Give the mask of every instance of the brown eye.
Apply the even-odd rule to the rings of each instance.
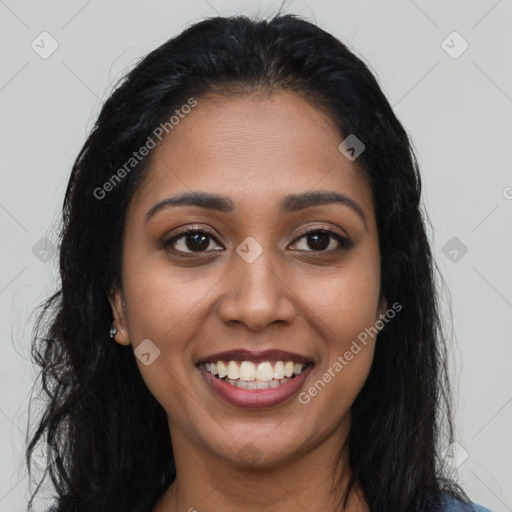
[[[164,248],[177,252],[191,253],[200,252],[205,252],[208,248],[212,240],[215,240],[212,235],[205,231],[201,230],[187,230],[172,238],[164,243]]]
[[[300,250],[304,250],[308,252],[329,252],[343,249],[347,249],[353,246],[353,244],[349,239],[329,230],[318,229],[308,231],[297,240],[301,240],[305,239],[307,246],[311,248],[310,250],[306,249],[298,249]]]

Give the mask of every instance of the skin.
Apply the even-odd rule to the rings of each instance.
[[[374,206],[370,187],[355,161],[349,161],[337,148],[343,139],[329,118],[293,92],[279,92],[270,97],[253,94],[245,97],[203,97],[153,152],[149,172],[132,199],[127,212],[122,263],[122,290],[111,289],[111,301],[118,344],[137,346],[147,338],[159,348],[160,354],[148,367],[136,358],[142,377],[167,414],[177,467],[177,478],[152,511],[208,511],[284,512],[333,510],[343,488],[333,492],[328,485],[333,475],[334,459],[350,430],[350,407],[367,378],[377,338],[368,337],[367,344],[307,405],[299,402],[296,396],[273,408],[241,409],[226,403],[209,389],[194,363],[199,357],[234,348],[286,350],[308,356],[316,365],[301,391],[309,388],[344,354],[362,331],[374,325],[388,307],[380,292],[380,257]],[[220,212],[193,206],[164,207],[145,223],[145,215],[156,203],[178,193],[193,191],[210,192],[229,197],[235,205],[234,212]],[[349,206],[331,203],[281,215],[279,208],[285,195],[314,191],[334,191],[347,195],[361,206],[365,222]],[[201,249],[185,236],[166,249],[162,243],[176,236],[178,227],[202,228],[212,234]],[[303,235],[314,228],[331,230],[355,243],[346,250],[333,237],[324,249]],[[247,263],[235,250],[248,235],[254,238],[264,251],[253,263]],[[358,488],[350,496],[347,511],[368,511]],[[239,455],[241,449],[256,454],[252,463],[243,461]],[[345,453],[341,478],[346,483],[350,470]]]

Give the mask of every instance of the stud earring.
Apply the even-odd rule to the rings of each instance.
[[[113,338],[116,336],[117,332],[117,330],[115,326],[113,324],[112,327],[110,329],[110,337]]]

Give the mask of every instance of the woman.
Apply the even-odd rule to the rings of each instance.
[[[406,134],[369,69],[336,38],[296,16],[279,16],[264,22],[243,17],[206,19],[151,52],[128,74],[103,107],[93,131],[76,159],[65,198],[60,258],[62,288],[47,302],[33,349],[50,402],[27,449],[27,462],[36,443],[43,438],[57,455],[48,469],[59,496],[54,511],[296,511],[481,511],[448,475],[439,451],[453,440],[447,396],[446,353],[439,318],[433,263],[420,206],[421,183],[417,163]]]

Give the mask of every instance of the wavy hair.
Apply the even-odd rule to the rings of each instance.
[[[41,306],[32,341],[32,358],[41,370],[41,384],[47,404],[26,449],[26,459],[30,474],[32,452],[41,439],[58,455],[47,467],[58,496],[56,512],[122,512],[149,511],[177,475],[165,411],[144,384],[131,349],[112,342],[109,335],[112,318],[108,295],[111,286],[121,284],[120,262],[126,210],[148,167],[149,157],[141,159],[118,185],[100,200],[95,193],[147,140],[154,130],[191,97],[199,99],[209,94],[226,96],[294,91],[333,119],[342,138],[354,133],[367,147],[357,160],[373,192],[381,257],[381,291],[390,304],[398,302],[404,309],[380,332],[368,378],[351,407],[352,423],[347,443],[352,474],[340,511],[345,507],[351,487],[359,485],[372,512],[430,512],[437,509],[444,490],[467,503],[468,497],[446,473],[439,453],[440,438],[453,439],[446,343],[439,312],[439,292],[434,263],[426,232],[426,217],[420,204],[421,182],[418,164],[410,140],[367,65],[337,38],[298,16],[279,14],[267,20],[255,20],[244,16],[214,17],[197,22],[141,59],[122,79],[102,107],[97,120],[74,163],[64,199],[59,245],[60,288]]]

